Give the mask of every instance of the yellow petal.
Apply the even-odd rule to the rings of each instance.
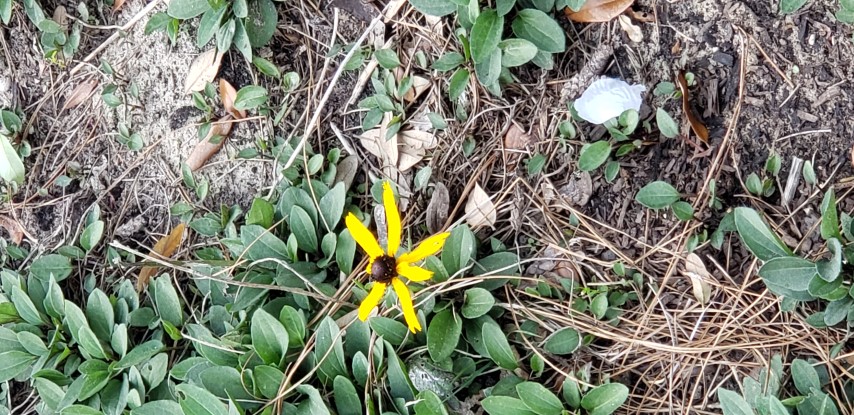
[[[406,263],[413,263],[421,260],[436,253],[441,250],[446,240],[451,234],[446,232],[440,234],[434,235],[421,242],[413,251],[400,255],[399,262]]]
[[[406,285],[398,278],[392,279],[392,284],[397,295],[407,324],[411,332],[415,333],[422,330],[421,326],[419,322],[413,305],[411,293]]]
[[[376,258],[384,255],[383,251],[376,239],[371,233],[353,213],[349,213],[345,219],[345,223],[353,238],[371,258]]]
[[[375,282],[370,292],[360,305],[359,310],[359,319],[365,322],[372,311],[379,303],[383,298],[387,285],[379,282]]]
[[[383,186],[383,201],[388,229],[388,253],[391,257],[395,255],[399,248],[401,237],[401,221],[399,213],[390,183],[388,181],[384,181]]]
[[[398,263],[396,268],[398,273],[406,278],[411,281],[418,282],[429,280],[433,276],[433,272],[417,266],[413,266],[406,263]]]

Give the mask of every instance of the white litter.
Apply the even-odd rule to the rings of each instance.
[[[579,116],[583,119],[594,124],[602,124],[611,119],[617,117],[629,108],[639,111],[642,103],[642,93],[647,89],[641,84],[631,85],[620,79],[608,78],[603,78],[594,82],[587,88],[579,99],[575,101],[574,106]]]

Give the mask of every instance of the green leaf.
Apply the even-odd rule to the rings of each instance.
[[[245,255],[247,259],[254,261],[271,258],[285,260],[289,258],[287,247],[283,241],[271,233],[264,227],[257,225],[243,225],[240,230],[240,239],[246,250]]]
[[[11,380],[30,368],[31,363],[36,360],[36,357],[28,353],[17,350],[10,350],[0,353],[0,382],[5,382]]]
[[[154,279],[153,283],[154,287],[154,301],[159,317],[176,327],[181,327],[183,323],[183,314],[181,304],[177,293],[168,274],[164,274],[159,277]]]
[[[112,337],[112,332],[115,320],[113,307],[109,299],[104,292],[96,288],[90,295],[87,301],[86,314],[87,319],[94,333],[103,341],[109,341]]]
[[[769,415],[790,415],[789,412],[783,404],[777,397],[773,395],[768,395],[768,401]]]
[[[182,412],[181,404],[180,406],[177,402],[166,400],[159,400],[155,401],[151,401],[144,404],[131,410],[130,415],[154,415],[177,414]]]
[[[44,323],[38,310],[33,302],[27,294],[17,285],[12,285],[11,299],[19,316],[32,325],[39,326]]]
[[[589,143],[582,146],[579,154],[578,169],[582,171],[590,171],[594,170],[603,164],[609,158],[611,151],[611,144],[606,140],[602,140],[594,143]]]
[[[496,0],[496,8],[499,15],[503,16],[509,13],[516,4],[516,0]]]
[[[480,83],[485,86],[494,85],[498,82],[502,69],[501,64],[501,50],[497,48],[493,48],[492,53],[481,62],[475,65],[475,70]]]
[[[236,49],[242,54],[247,61],[252,60],[252,47],[247,33],[244,25],[243,20],[237,19],[235,22],[235,31],[233,39],[233,44]]]
[[[537,47],[539,51],[553,53],[559,53],[565,51],[565,35],[563,30],[560,26],[553,18],[539,10],[528,8],[520,11],[517,15],[512,24],[513,32],[520,38],[525,39],[531,42]]]
[[[246,389],[252,390],[251,379],[247,377],[245,382],[238,370],[232,367],[218,366],[213,366],[205,369],[199,374],[199,378],[205,389],[221,399],[232,399],[239,400],[252,399],[252,396],[248,393]]]
[[[279,317],[279,321],[281,322],[288,334],[288,343],[289,347],[297,347],[303,345],[306,332],[306,324],[303,318],[297,310],[290,306],[285,305],[280,312]]]
[[[225,23],[221,25],[217,31],[216,36],[216,44],[218,52],[224,53],[228,51],[231,47],[236,27],[234,19],[228,19]]]
[[[393,69],[401,65],[401,63],[396,52],[390,49],[379,49],[374,52],[374,56],[382,67],[386,69]]]
[[[833,188],[830,188],[825,194],[820,206],[821,216],[821,225],[820,229],[822,238],[826,240],[833,238],[842,239],[839,230],[839,223],[836,200],[835,194]]]
[[[259,56],[252,57],[253,64],[264,74],[274,78],[280,78],[281,74],[277,66],[268,60]]]
[[[804,395],[808,395],[812,393],[812,389],[821,390],[821,385],[818,373],[814,367],[807,361],[800,359],[795,359],[792,363],[791,368],[792,378],[795,385],[799,392]]]
[[[683,201],[677,201],[670,206],[673,211],[675,216],[680,220],[685,221],[689,221],[693,219],[694,211],[693,207],[690,203]]]
[[[413,407],[416,415],[449,415],[442,400],[436,393],[429,389],[425,389],[418,394],[415,405]]]
[[[449,52],[442,56],[434,62],[431,66],[434,69],[443,72],[449,71],[454,69],[465,62],[465,57],[461,54],[457,52]]]
[[[64,256],[56,254],[48,254],[40,257],[33,262],[29,270],[32,275],[43,281],[48,281],[50,276],[53,275],[57,282],[62,281],[70,275],[73,270],[70,259]]]
[[[828,249],[832,254],[832,258],[819,260],[816,264],[816,268],[819,275],[825,281],[831,282],[837,279],[841,271],[842,265],[842,246],[838,239],[834,238],[829,238],[827,245]]]
[[[267,102],[268,98],[266,89],[260,86],[253,85],[243,86],[237,93],[234,102],[234,108],[240,110],[246,110],[253,109],[265,104]],[[264,0],[257,0],[252,2],[254,3],[257,1],[266,1]]]
[[[737,231],[742,241],[753,254],[761,260],[766,261],[778,257],[792,255],[791,251],[782,242],[768,227],[763,220],[755,210],[745,207],[734,208],[733,217]]]
[[[604,292],[598,294],[591,300],[590,305],[590,310],[593,315],[598,319],[603,319],[608,309],[608,294]]]
[[[248,16],[248,7],[247,0],[235,0],[232,5],[232,9],[235,16],[239,18],[244,18]]]
[[[720,402],[723,415],[754,415],[754,412],[748,403],[737,393],[720,387],[717,391],[718,399]]]
[[[581,407],[587,410],[589,415],[607,415],[612,413],[622,405],[628,397],[629,389],[624,385],[617,383],[611,383],[598,386],[591,390],[581,399]]]
[[[8,138],[4,135],[0,133],[0,177],[7,182],[13,182],[19,185],[23,184],[25,173],[24,166],[17,152],[12,146]]]
[[[336,261],[341,271],[349,275],[353,269],[353,265],[356,249],[356,244],[348,229],[345,229],[339,234],[336,246]]]
[[[454,313],[452,309],[444,309],[433,317],[429,325],[427,332],[427,346],[431,359],[435,362],[440,362],[450,357],[456,348],[462,331],[462,319]]]
[[[388,354],[387,380],[389,384],[389,388],[392,398],[397,398],[402,399],[408,402],[414,400],[414,395],[410,380],[407,375],[407,371],[403,363],[396,354],[393,348],[386,342],[386,350]]]
[[[102,237],[105,225],[103,221],[98,220],[87,226],[81,234],[80,239],[80,244],[83,249],[88,252],[98,244]]]
[[[274,217],[274,208],[269,202],[261,198],[255,198],[253,201],[246,218],[246,225],[258,225],[264,228],[269,228],[272,226]]]
[[[557,355],[565,355],[573,353],[579,346],[581,342],[580,334],[574,329],[569,327],[565,327],[551,334],[545,341],[543,347],[550,353]]]
[[[677,124],[667,112],[660,108],[658,108],[656,112],[656,123],[660,131],[665,137],[670,138],[676,138],[679,134],[679,130]]]
[[[441,259],[445,269],[449,275],[453,275],[469,265],[475,251],[475,237],[467,225],[462,225],[454,228],[446,241],[441,255]]]
[[[35,356],[44,356],[48,354],[49,350],[42,339],[38,336],[28,331],[24,331],[17,333],[17,338],[22,347],[31,354]]]
[[[82,310],[77,305],[65,299],[64,303],[65,319],[67,329],[74,339],[80,342],[78,335],[81,328],[89,325]]]
[[[395,346],[401,345],[405,339],[409,329],[402,323],[396,320],[389,318],[378,316],[370,318],[369,325],[377,335],[382,337],[391,344]]]
[[[810,281],[818,272],[814,263],[805,259],[797,257],[778,257],[768,261],[759,269],[759,274],[766,284],[780,287],[794,291],[806,291],[809,287]]]
[[[662,181],[654,181],[649,183],[639,190],[635,198],[640,203],[644,206],[651,209],[661,209],[671,205],[679,200],[680,194],[673,186],[666,182]]]
[[[471,30],[470,43],[470,47],[473,61],[477,64],[482,62],[491,55],[498,46],[504,26],[504,18],[498,15],[496,11],[491,9],[487,9],[482,11],[475,21]]]
[[[455,71],[450,80],[449,91],[449,96],[450,100],[456,102],[462,94],[468,84],[469,77],[470,73],[466,68],[460,68]]]
[[[222,404],[218,398],[206,390],[194,385],[184,383],[176,386],[176,390],[180,397],[179,402],[184,415],[229,415],[226,406]]]
[[[200,15],[211,8],[207,0],[175,0],[169,2],[167,12],[170,16],[176,19],[181,19],[183,20],[192,18]]]
[[[807,0],[780,0],[780,14],[792,14],[800,9],[806,4]]]
[[[10,21],[11,17],[12,9],[12,0],[0,0],[0,19],[4,24],[8,25]]]
[[[291,210],[289,218],[289,225],[298,243],[299,248],[306,252],[314,254],[318,252],[318,242],[317,235],[314,224],[304,209],[295,205]]]
[[[331,317],[327,316],[320,322],[316,332],[315,349],[314,353],[318,360],[318,374],[321,381],[326,384],[332,381],[335,377],[340,375],[347,377],[347,373],[340,330],[335,322]],[[323,356],[326,356],[325,360],[320,361]]]
[[[536,55],[538,51],[537,47],[528,40],[516,38],[510,38],[500,42],[499,45],[502,51],[502,66],[507,67],[513,67],[520,66],[531,61]]]
[[[495,300],[492,294],[484,288],[476,287],[465,291],[464,298],[464,303],[461,309],[461,313],[465,318],[472,319],[482,316],[492,309],[495,303]]]
[[[838,21],[849,24],[854,24],[854,10],[841,9],[836,12],[835,16]]]
[[[490,415],[537,415],[536,413],[530,410],[528,406],[519,399],[506,396],[489,396],[481,401],[484,410]]]
[[[10,323],[21,321],[21,319],[17,312],[13,303],[9,302],[0,303],[0,325]]]
[[[322,197],[319,204],[319,208],[321,216],[331,232],[335,229],[342,217],[346,200],[346,190],[343,182],[339,182]]]
[[[482,335],[484,344],[490,358],[501,367],[508,370],[514,370],[519,366],[515,355],[509,344],[506,336],[498,325],[490,323],[491,324],[484,324],[482,328]]]
[[[337,376],[333,382],[333,395],[338,415],[362,415],[362,405],[358,394],[352,382],[343,376]]]
[[[80,345],[84,350],[96,359],[106,359],[107,356],[103,347],[98,338],[89,326],[82,326],[77,334]]]
[[[284,379],[284,375],[278,368],[265,365],[258,365],[253,370],[254,383],[258,387],[261,394],[267,399],[271,399],[277,396],[279,389]]]
[[[516,390],[520,398],[526,406],[539,415],[559,415],[564,408],[560,400],[556,395],[540,384],[535,382],[523,382],[516,385]]]
[[[251,332],[252,344],[259,356],[263,359],[265,363],[276,365],[280,364],[287,351],[289,340],[289,335],[284,326],[275,318],[264,310],[259,308],[254,312],[251,322]]]
[[[838,409],[830,396],[822,392],[814,392],[798,405],[798,414],[823,415],[838,415]]]
[[[64,408],[60,411],[60,415],[103,415],[101,411],[88,406],[79,404],[75,404]]]
[[[275,6],[271,0],[248,0],[248,14],[244,21],[245,31],[250,43],[253,48],[258,48],[266,45],[272,37],[275,31],[278,21],[278,12]]]
[[[410,0],[409,3],[420,12],[429,15],[439,17],[447,15],[457,11],[457,5],[451,0]]]
[[[581,393],[578,384],[578,382],[571,378],[567,377],[562,385],[562,395],[564,400],[571,408],[576,409],[580,407],[581,399]]]
[[[815,170],[814,170],[812,161],[806,160],[803,165],[802,172],[803,177],[806,183],[810,185],[815,185],[817,181]]]

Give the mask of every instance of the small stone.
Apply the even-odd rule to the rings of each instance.
[[[734,57],[729,54],[721,52],[715,52],[711,59],[723,65],[728,67],[732,67],[734,63]]]

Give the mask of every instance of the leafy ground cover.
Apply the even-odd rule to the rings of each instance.
[[[854,400],[850,327],[854,319],[852,203],[850,197],[853,73],[851,1],[710,2],[449,0],[290,2],[247,0],[136,2],[0,0],[0,190],[0,414],[528,414],[849,414]],[[591,96],[590,85],[624,88],[607,100]],[[597,107],[615,100],[626,103],[616,111]],[[600,75],[627,81],[596,83]]]

